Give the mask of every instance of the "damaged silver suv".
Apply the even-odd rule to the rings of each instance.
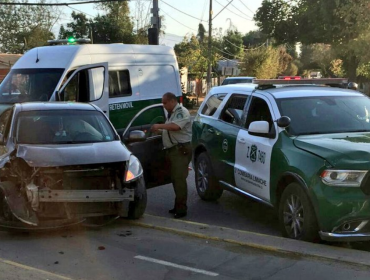
[[[0,226],[8,228],[53,228],[82,222],[91,217],[117,216],[135,218],[142,216],[146,207],[146,191],[142,167],[139,161],[126,147],[103,112],[94,105],[78,103],[46,102],[48,103],[31,103],[15,104],[0,115]]]

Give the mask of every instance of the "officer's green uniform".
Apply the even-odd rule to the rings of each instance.
[[[163,130],[162,135],[164,148],[167,150],[166,154],[171,166],[171,178],[176,196],[175,203],[175,210],[177,214],[186,213],[187,209],[187,184],[186,180],[188,173],[188,166],[191,160],[192,155],[191,140],[191,121],[189,111],[179,104],[177,104],[166,120],[166,124],[171,123],[178,125],[181,129],[177,131],[171,131]]]

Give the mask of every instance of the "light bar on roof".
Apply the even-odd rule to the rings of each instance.
[[[69,39],[63,39],[49,40],[47,41],[49,45],[57,45],[74,44],[86,44],[91,42],[91,40],[87,38],[81,38],[77,39],[71,38],[67,38]]]
[[[349,79],[345,78],[325,78],[323,79],[297,79],[293,80],[293,79],[289,80],[283,79],[257,79],[253,80],[254,85],[255,84],[262,85],[334,85],[347,84]]]

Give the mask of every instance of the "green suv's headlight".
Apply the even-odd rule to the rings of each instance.
[[[333,186],[350,187],[360,187],[362,181],[367,173],[367,171],[345,170],[326,170],[322,172],[321,177],[323,182],[327,185]]]
[[[131,155],[127,167],[125,174],[125,182],[129,182],[134,180],[142,175],[143,171],[142,167],[137,157]]]

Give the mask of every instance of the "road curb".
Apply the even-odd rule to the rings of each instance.
[[[145,214],[140,220],[130,221],[130,224],[142,227],[155,229],[209,240],[221,241],[275,253],[279,253],[311,258],[335,261],[355,265],[361,265],[370,267],[370,255],[368,252],[339,247],[335,247],[321,244],[317,244],[268,235],[222,227],[182,220],[173,219]]]

